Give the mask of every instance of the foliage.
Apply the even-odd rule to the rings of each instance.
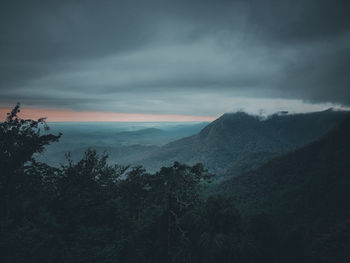
[[[34,159],[33,154],[42,152],[45,146],[59,139],[60,135],[42,134],[39,125],[45,125],[43,118],[37,121],[23,120],[18,117],[19,104],[0,126],[1,157],[0,162],[1,167],[0,196],[1,211],[0,218],[0,262],[85,262],[136,262],[270,262],[332,262],[332,258],[339,262],[345,262],[349,230],[349,225],[340,220],[337,224],[328,224],[322,219],[313,227],[318,235],[308,239],[308,232],[298,224],[290,224],[284,206],[277,202],[273,204],[280,217],[260,213],[255,209],[255,215],[242,214],[236,207],[241,208],[241,200],[234,195],[227,197],[217,194],[208,196],[205,191],[212,177],[201,164],[190,166],[176,162],[168,167],[162,167],[157,173],[149,173],[142,167],[126,167],[107,164],[107,154],[98,155],[94,149],[88,149],[80,161],[74,162],[67,154],[67,163],[59,168],[51,167]],[[327,173],[315,171],[322,176],[321,182],[311,175],[305,186],[316,185],[315,190],[309,194],[304,190],[310,188],[294,188],[276,197],[282,198],[287,197],[288,207],[295,207],[290,195],[297,193],[300,200],[307,201],[308,208],[316,203],[315,197],[320,198],[320,190],[325,190],[323,181],[329,183]],[[336,183],[337,194],[331,194],[326,198],[320,199],[328,206],[316,205],[312,213],[305,213],[306,209],[295,210],[293,216],[300,217],[304,214],[315,223],[314,214],[324,219],[323,215],[330,211],[336,214],[345,207],[338,204],[345,188],[341,188],[341,183]],[[247,190],[248,185],[238,188],[248,203],[261,197],[257,192]],[[334,145],[327,141],[324,146],[334,153]],[[273,173],[276,182],[269,182],[268,186],[273,188],[279,182]],[[347,157],[348,151],[343,149],[338,153]],[[269,180],[269,169],[265,168],[267,173],[265,179]],[[327,208],[336,202],[335,209]],[[340,172],[342,166],[331,166],[340,168],[334,172]],[[248,193],[257,195],[247,198]],[[271,211],[263,205],[262,210]],[[337,139],[345,134],[336,134]],[[232,187],[231,183],[227,183],[227,187]],[[336,155],[331,163],[337,159]],[[347,215],[344,211],[341,216]]]
[[[33,154],[42,152],[45,146],[53,142],[58,141],[61,135],[56,136],[51,134],[41,134],[41,129],[48,130],[44,119],[34,120],[25,120],[18,117],[20,105],[18,103],[11,112],[7,116],[6,120],[0,124],[0,205],[1,209],[0,220],[0,233],[4,233],[5,229],[12,229],[16,224],[20,224],[26,220],[29,220],[38,209],[37,205],[42,199],[43,187],[39,169],[40,164],[36,163],[33,158]],[[38,172],[33,173],[34,169]]]
[[[246,216],[262,212],[268,213],[278,227],[278,232],[285,236],[281,238],[285,244],[283,254],[297,257],[297,251],[300,252],[296,261],[306,257],[316,258],[320,261],[333,262],[336,257],[338,262],[342,262],[341,258],[349,258],[350,239],[346,237],[350,226],[350,191],[349,161],[350,155],[350,118],[347,118],[334,130],[319,140],[307,146],[275,159],[258,169],[227,180],[217,187],[216,190],[233,198],[241,212]],[[296,249],[287,251],[287,247]]]

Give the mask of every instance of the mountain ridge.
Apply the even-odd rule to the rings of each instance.
[[[216,187],[217,191],[230,196],[235,200],[237,207],[247,215],[261,212],[274,214],[282,222],[289,222],[288,217],[293,218],[293,224],[301,223],[311,225],[317,221],[340,220],[344,222],[350,218],[350,208],[348,200],[350,200],[350,178],[349,174],[350,164],[350,117],[348,117],[331,131],[316,141],[270,161],[257,169],[229,179],[221,183]]]
[[[192,164],[199,162],[203,163],[212,172],[221,175],[228,176],[255,168],[272,158],[307,144],[321,137],[337,125],[343,119],[350,113],[343,111],[326,110],[321,112],[298,114],[275,114],[264,119],[258,116],[250,115],[244,112],[232,113],[226,113],[206,126],[197,134],[171,142],[150,153],[149,156],[137,161],[142,165],[151,170],[157,167],[171,164],[172,162],[177,161]]]

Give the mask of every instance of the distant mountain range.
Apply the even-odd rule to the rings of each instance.
[[[109,155],[109,160],[111,163],[128,164],[134,164],[135,161],[143,158],[161,146],[175,140],[198,133],[204,127],[209,123],[201,123],[50,123],[51,131],[55,134],[62,131],[63,135],[59,142],[53,144],[47,147],[43,155],[38,156],[39,160],[56,166],[66,161],[65,153],[70,152],[73,160],[79,160],[84,152],[89,147],[96,149],[100,153],[106,151]]]
[[[229,177],[247,171],[255,169],[275,157],[303,146],[319,138],[338,125],[349,113],[341,111],[334,111],[330,109],[321,112],[302,114],[288,114],[282,113],[263,118],[246,114],[242,112],[225,114],[210,124],[204,123],[176,125],[168,126],[142,127],[137,130],[125,130],[127,126],[120,128],[104,124],[100,129],[98,124],[83,125],[79,124],[61,124],[54,126],[54,131],[63,131],[63,136],[59,142],[47,147],[45,154],[38,159],[56,166],[65,162],[64,154],[71,151],[73,159],[78,160],[84,151],[89,147],[95,148],[99,152],[107,151],[111,155],[109,159],[111,163],[138,165],[143,165],[150,171],[155,171],[163,166],[170,165],[175,161],[190,164],[201,162],[213,173],[217,174],[221,178]]]
[[[196,124],[179,125],[174,127],[168,128],[147,128],[134,131],[124,131],[114,134],[115,142],[118,142],[124,145],[133,145],[137,144],[146,145],[154,145],[161,146],[175,140],[192,135],[197,133],[209,123],[200,123]]]
[[[330,109],[321,112],[302,114],[276,114],[264,119],[241,112],[228,114],[225,114],[202,129],[199,133],[192,136],[177,140],[150,152],[137,162],[143,165],[150,170],[155,170],[162,166],[168,165],[175,161],[191,164],[201,162],[212,172],[222,176],[227,176],[236,175],[243,172],[257,168],[264,163],[277,156],[288,152],[298,148],[318,139],[338,125],[349,113],[341,111],[335,111]]]

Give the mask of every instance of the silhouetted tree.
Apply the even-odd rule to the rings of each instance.
[[[12,231],[25,223],[28,220],[39,213],[41,201],[46,199],[43,195],[44,191],[42,190],[46,166],[36,162],[33,157],[34,154],[42,152],[45,146],[49,145],[50,143],[58,141],[61,135],[53,135],[46,132],[49,129],[45,122],[44,118],[36,120],[26,120],[19,117],[20,107],[18,103],[11,112],[7,116],[4,122],[0,122],[0,225],[0,236],[6,236],[11,235]],[[11,250],[4,249],[1,253],[8,254]]]

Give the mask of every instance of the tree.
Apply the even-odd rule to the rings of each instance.
[[[18,115],[20,111],[20,104],[17,104],[7,116],[4,122],[0,123],[0,200],[2,213],[0,217],[1,225],[1,232],[3,232],[6,225],[10,223],[10,217],[16,212],[19,217],[23,206],[23,202],[28,201],[27,197],[33,197],[32,195],[38,192],[36,188],[40,185],[41,178],[35,174],[27,172],[33,167],[32,163],[37,164],[34,160],[33,155],[42,152],[46,146],[53,142],[58,141],[61,135],[46,134],[42,134],[42,130],[48,131],[49,129],[45,122],[45,118],[41,118],[37,120],[29,120],[21,119]]]
[[[239,254],[239,243],[241,240],[242,233],[241,218],[239,213],[234,204],[232,199],[223,197],[219,195],[211,196],[207,199],[201,212],[202,221],[201,224],[201,231],[200,236],[196,238],[201,252],[201,262],[211,262],[215,261],[222,262],[228,262],[237,261]]]
[[[201,191],[200,191],[204,184],[210,180],[211,176],[204,168],[202,164],[197,164],[193,166],[183,165],[177,162],[176,162],[170,167],[162,167],[159,172],[149,177],[149,183],[152,197],[155,203],[159,204],[163,211],[166,219],[166,230],[162,232],[166,234],[166,240],[161,239],[161,243],[167,243],[166,249],[161,249],[166,251],[165,260],[168,262],[172,262],[176,256],[180,253],[179,248],[183,249],[183,245],[188,243],[189,239],[187,233],[182,226],[182,222],[187,212],[199,205]]]
[[[12,262],[14,258],[19,257],[18,251],[24,247],[18,244],[18,238],[24,239],[25,233],[29,234],[29,240],[33,240],[35,233],[39,233],[35,225],[29,222],[34,217],[39,218],[42,208],[46,203],[47,197],[43,188],[44,177],[55,171],[48,169],[47,165],[35,162],[34,155],[43,151],[45,147],[51,143],[59,140],[61,134],[55,135],[47,133],[49,129],[43,118],[37,120],[23,119],[18,116],[20,109],[20,104],[17,104],[10,113],[8,113],[6,119],[0,123],[0,237],[1,235],[0,244],[1,249],[0,253],[5,262],[7,256],[10,256]]]

